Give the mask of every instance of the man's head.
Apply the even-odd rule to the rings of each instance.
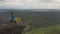
[[[13,15],[13,12],[11,12],[11,15]]]

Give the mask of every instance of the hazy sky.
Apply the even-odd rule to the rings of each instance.
[[[0,8],[3,9],[1,8],[6,8],[9,9],[7,8],[19,9],[60,9],[60,0],[0,0]]]

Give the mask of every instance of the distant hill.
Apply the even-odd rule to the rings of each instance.
[[[59,30],[60,30],[59,28],[60,26],[55,26],[57,25],[60,24],[60,10],[56,10],[54,9],[53,11],[52,9],[49,9],[48,10],[46,9],[46,10],[39,10],[40,9],[32,10],[32,9],[28,9],[28,10],[25,9],[25,10],[19,10],[19,9],[2,9],[2,10],[0,9],[0,25],[1,23],[6,23],[3,20],[7,20],[8,21],[7,19],[10,18],[10,12],[14,12],[15,17],[18,17],[18,16],[23,19],[23,22],[26,25],[25,34],[44,34],[43,32],[45,32],[45,34],[51,34],[51,33],[54,34],[53,32],[57,32],[58,34],[60,34],[59,32],[60,32]],[[4,11],[2,12],[2,11]],[[49,32],[47,33],[47,32]],[[58,31],[58,32],[57,31]]]
[[[31,9],[30,10],[18,10],[18,9],[4,9],[4,12],[0,12],[0,16],[3,20],[4,18],[10,18],[10,12],[14,12],[15,16],[17,17],[17,16],[20,16],[23,20],[25,23],[30,23],[31,22],[31,23],[34,23],[36,25],[36,23],[40,24],[39,26],[42,26],[41,24],[46,25],[46,26],[50,24],[50,25],[53,25],[53,24],[58,24],[60,21],[59,20],[60,20],[59,18],[60,18],[59,14],[60,15],[59,9],[58,12],[56,12],[57,10],[48,10],[47,13],[46,10],[42,12],[41,11],[40,12],[36,10],[36,11],[35,10],[31,10]],[[2,11],[3,9],[2,10],[0,9],[0,11]],[[59,18],[58,18],[59,17]],[[59,21],[59,22],[58,21]],[[46,24],[47,24],[47,25]]]

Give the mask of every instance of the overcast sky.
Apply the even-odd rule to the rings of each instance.
[[[0,0],[0,9],[4,8],[8,8],[7,9],[9,8],[18,9],[60,9],[60,0]]]

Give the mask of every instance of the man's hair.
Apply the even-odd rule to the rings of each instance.
[[[13,15],[13,12],[11,12],[11,15]]]

